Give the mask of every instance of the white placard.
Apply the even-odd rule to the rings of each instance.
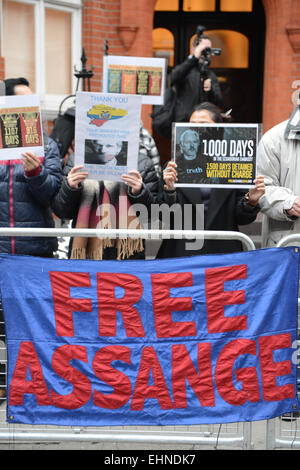
[[[75,142],[75,165],[83,165],[88,172],[88,179],[120,181],[123,174],[133,169],[137,169],[137,163],[139,147],[139,136],[141,120],[141,97],[134,95],[124,95],[84,92],[77,92],[76,97]]]

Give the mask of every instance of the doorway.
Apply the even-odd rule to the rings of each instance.
[[[265,25],[264,9],[261,0],[157,0],[154,16],[153,45],[154,57],[165,57],[168,61],[168,71],[185,60],[189,54],[191,42],[196,33],[198,24],[206,27],[205,33],[211,37],[213,47],[222,49],[221,55],[213,57],[210,67],[217,75],[222,89],[224,104],[223,112],[232,109],[232,122],[239,123],[260,123],[262,118],[263,79],[264,63]],[[166,142],[156,135],[155,139],[161,141],[162,160],[165,160],[164,149]]]

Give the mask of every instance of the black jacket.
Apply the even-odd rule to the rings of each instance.
[[[173,69],[171,73],[171,85],[175,86],[177,96],[175,114],[175,122],[187,122],[193,110],[194,106],[206,101],[212,102],[219,107],[222,108],[223,104],[221,89],[217,78],[214,72],[208,69],[207,69],[205,73],[201,71],[197,57],[189,56],[184,62]],[[212,82],[211,90],[208,92],[203,91],[203,82],[205,78],[210,78]]]
[[[0,227],[28,228],[54,228],[54,222],[50,208],[51,200],[53,196],[59,188],[61,180],[61,166],[58,147],[54,141],[49,138],[45,150],[45,156],[40,173],[27,177],[21,159],[2,161],[0,165]],[[50,256],[57,248],[57,239],[54,237],[0,237],[0,252],[5,253],[11,253],[40,256]]]
[[[254,221],[260,209],[259,206],[254,207],[250,206],[244,198],[245,191],[234,189],[212,189],[209,202],[207,213],[204,218],[204,230],[231,231],[238,231],[238,225],[245,225]],[[194,240],[186,239],[172,239],[163,241],[157,255],[157,258],[165,258],[189,256],[201,254],[228,253],[242,251],[242,244],[237,240],[204,240],[204,244],[202,249],[187,249],[186,243],[190,243]],[[184,212],[188,210],[188,205],[192,205],[192,209],[193,217],[191,227],[185,227],[191,229],[196,229],[196,219],[195,213],[196,209],[196,204],[201,204],[202,200],[199,188],[177,188],[172,200],[164,192],[162,198],[167,202],[167,198],[169,199],[168,204],[175,203],[180,205],[182,209],[182,213],[184,218]]]

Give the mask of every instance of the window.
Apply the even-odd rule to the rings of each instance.
[[[209,36],[212,42],[212,48],[219,48],[222,50],[221,55],[212,56],[211,65],[212,68],[248,68],[249,62],[249,41],[247,37],[239,32],[228,30],[208,30],[204,33]],[[190,41],[191,46],[194,38],[195,38],[195,34]]]
[[[157,0],[157,2],[155,6],[155,11],[178,11],[179,9],[179,0]]]
[[[167,66],[174,67],[174,37],[172,33],[168,30],[164,28],[157,28],[153,30],[153,51],[154,57],[165,58],[167,59]]]
[[[14,77],[25,76],[29,80],[32,90],[40,96],[42,108],[47,119],[51,119],[56,116],[60,103],[64,97],[74,91],[77,79],[73,76],[73,65],[80,66],[81,46],[81,0],[2,0],[2,25],[0,25],[2,32],[2,55],[5,59],[5,77]]]
[[[34,6],[29,4],[20,4],[14,1],[3,0],[3,14],[4,18],[3,25],[3,45],[5,61],[6,77],[12,77],[25,76],[29,81],[34,91],[35,89],[35,53],[34,18]]]
[[[253,0],[220,0],[220,11],[237,12],[252,12],[253,6]]]
[[[184,0],[183,3],[183,11],[199,12],[202,11],[215,11],[216,9],[216,0]]]
[[[216,0],[182,0],[182,10],[186,12],[201,12],[208,11],[206,12],[216,11],[217,7],[220,11],[229,12],[252,12],[253,8],[253,0],[219,0],[218,4]],[[157,0],[155,7],[155,11],[179,11],[179,0]]]
[[[46,57],[46,93],[51,93],[70,94],[72,90],[72,71],[71,48],[71,21],[72,23],[71,13],[54,9],[46,8],[45,22],[46,42],[45,59]]]

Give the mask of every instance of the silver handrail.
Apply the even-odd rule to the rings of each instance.
[[[113,238],[132,238],[155,239],[204,239],[227,240],[238,240],[249,250],[256,250],[254,242],[245,234],[241,232],[229,231],[183,230],[151,229],[89,229],[55,228],[51,229],[47,228],[10,228],[2,227],[0,230],[0,236],[41,237],[84,237]]]
[[[300,243],[300,234],[292,234],[284,237],[277,243],[276,247],[281,247],[286,246],[286,245],[291,243],[298,242],[299,245]]]

